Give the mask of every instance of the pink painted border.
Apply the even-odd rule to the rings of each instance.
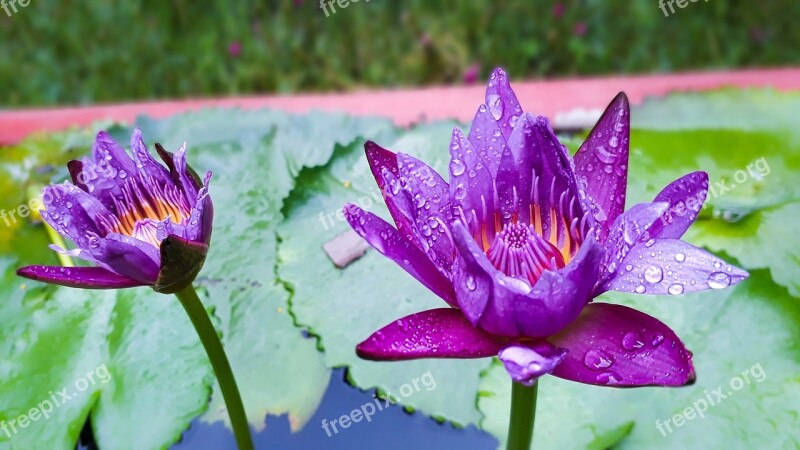
[[[208,107],[275,108],[298,113],[316,109],[347,112],[356,115],[377,115],[389,117],[399,126],[406,126],[422,119],[433,120],[451,118],[463,121],[471,121],[477,103],[483,98],[485,88],[481,85],[468,86],[436,87],[413,89],[362,91],[343,93],[196,99],[74,107],[10,110],[0,111],[0,144],[16,143],[32,132],[61,130],[73,126],[85,126],[102,118],[131,123],[139,113],[159,118],[185,111]],[[639,103],[646,97],[677,91],[703,91],[725,86],[744,87],[771,87],[778,90],[800,90],[800,68],[778,68],[732,71],[568,79],[514,83],[515,91],[526,109],[553,118],[576,109],[601,109],[620,91],[625,91],[633,104]]]

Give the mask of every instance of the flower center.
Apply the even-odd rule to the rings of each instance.
[[[486,253],[489,260],[496,268],[508,276],[525,280],[533,285],[545,270],[557,270],[565,266],[565,261],[561,251],[550,242],[544,239],[537,233],[534,225],[528,225],[520,223],[508,222],[500,232],[496,234]]]
[[[152,244],[157,247],[161,244],[156,236],[157,224],[168,218],[175,224],[180,224],[190,216],[191,209],[185,197],[175,185],[159,185],[151,176],[130,177],[122,186],[122,194],[114,199],[115,215],[103,221],[107,233],[113,232],[129,236]]]

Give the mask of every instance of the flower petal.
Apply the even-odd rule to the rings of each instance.
[[[380,253],[394,261],[407,272],[450,305],[455,305],[455,296],[451,282],[445,277],[420,249],[387,222],[375,215],[365,211],[352,203],[344,206],[344,215],[353,229],[373,247]]]
[[[131,148],[136,165],[141,174],[154,178],[156,182],[162,185],[171,184],[169,172],[159,163],[152,156],[144,142],[141,130],[137,127],[132,134],[131,139]]]
[[[398,153],[398,167],[404,187],[410,194],[414,207],[412,211],[416,228],[419,232],[426,252],[431,260],[440,268],[448,272],[453,260],[453,248],[450,240],[446,233],[445,226],[453,220],[453,209],[450,199],[450,187],[438,173],[428,165],[417,159],[402,153]]]
[[[78,187],[65,182],[65,183],[45,187],[43,193],[43,203],[45,208],[42,212],[42,218],[60,234],[69,238],[80,247],[88,247],[90,235],[105,234],[100,222],[106,217],[110,217],[111,214],[101,202]]]
[[[645,294],[663,295],[670,294],[674,295],[710,289],[721,289],[740,282],[748,277],[748,273],[725,262],[711,253],[676,239],[657,239],[635,245],[623,260],[615,275],[603,285],[602,289]]]
[[[85,289],[120,289],[147,285],[147,283],[139,282],[99,267],[72,267],[48,266],[27,266],[17,270],[17,275],[30,279],[56,285]]]
[[[473,233],[480,233],[481,224],[487,224],[494,221],[494,182],[488,168],[470,142],[459,129],[455,127],[451,141],[450,150],[451,158],[449,166],[450,180],[450,196],[455,205],[461,209],[466,217]],[[494,230],[493,224],[489,229]]]
[[[423,358],[479,358],[493,356],[502,348],[505,340],[491,335],[472,326],[456,308],[440,308],[416,313],[398,320],[382,328],[356,347],[356,351],[359,357],[370,360],[385,361],[407,360]]]
[[[568,350],[556,347],[546,341],[537,341],[535,342],[514,342],[502,349],[498,355],[512,379],[527,386],[532,386],[539,377],[551,373],[567,355]]]
[[[105,238],[95,239],[86,251],[99,263],[105,267],[121,275],[152,286],[157,280],[160,269],[160,256],[157,249],[151,244],[117,233],[110,233]]]
[[[645,203],[635,205],[627,211],[618,216],[604,244],[605,254],[602,264],[603,271],[598,286],[603,284],[613,276],[619,268],[620,264],[633,246],[647,241],[650,236],[649,231],[666,211],[669,205],[665,202]]]
[[[624,93],[620,93],[611,102],[574,157],[578,177],[589,196],[598,209],[594,215],[600,226],[600,242],[604,241],[614,221],[623,212],[625,205],[629,151],[630,123],[630,111],[628,99]]]
[[[523,112],[519,102],[510,85],[507,75],[503,69],[497,68],[491,74],[487,87],[485,99],[485,103],[491,115],[497,123],[504,137],[508,139],[517,121]]]
[[[588,302],[597,277],[602,250],[590,237],[569,265],[556,272],[545,271],[532,288],[527,282],[507,276],[496,269],[477,245],[462,223],[456,222],[452,226],[457,255],[453,273],[453,283],[458,304],[467,319],[473,324],[491,333],[509,337],[522,337],[535,338],[546,337],[559,331],[578,316],[581,310]]]
[[[497,122],[492,116],[487,106],[483,103],[479,108],[472,123],[468,138],[474,149],[476,149],[481,159],[488,169],[493,179],[496,177],[497,171],[502,155],[506,148],[506,139],[503,135]]]
[[[130,174],[136,173],[136,166],[134,162],[122,146],[112,139],[110,135],[104,131],[100,131],[97,136],[94,144],[92,148],[92,153],[96,164],[101,164],[106,161],[110,166],[114,168],[116,172],[123,170]]]
[[[554,376],[586,384],[622,387],[647,386],[681,386],[695,382],[695,374],[691,359],[692,355],[672,330],[667,326],[651,316],[625,306],[602,303],[593,303],[586,306],[580,316],[562,332],[547,339],[551,344],[569,350],[568,356],[553,371]]]
[[[421,240],[414,224],[412,203],[408,191],[402,189],[396,154],[389,150],[383,148],[371,141],[366,141],[365,146],[366,157],[373,175],[382,193],[389,211],[399,231],[414,241]],[[418,244],[422,249],[422,242]]]
[[[709,185],[707,172],[698,171],[686,175],[673,182],[666,187],[655,197],[654,202],[669,202],[669,208],[661,218],[650,230],[650,238],[678,239],[682,236],[695,220],[705,201]]]
[[[206,244],[210,243],[213,219],[213,207],[210,196],[208,192],[209,185],[212,173],[207,171],[203,186],[198,193],[198,197],[192,210],[184,234],[179,234],[193,241],[202,242]]]

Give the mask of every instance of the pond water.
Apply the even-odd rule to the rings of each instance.
[[[266,429],[254,436],[256,448],[275,450],[314,450],[318,449],[333,450],[349,450],[367,448],[379,448],[383,450],[435,450],[448,449],[471,450],[495,450],[499,444],[495,438],[473,426],[459,429],[449,424],[440,424],[424,414],[405,412],[400,406],[390,405],[372,416],[370,423],[364,420],[350,424],[347,429],[339,428],[335,434],[331,428],[326,432],[322,425],[323,419],[330,422],[374,400],[374,391],[363,391],[353,387],[345,381],[345,369],[336,369],[333,373],[331,382],[318,410],[303,429],[296,433],[290,433],[288,416],[269,416]],[[233,434],[221,424],[209,425],[196,420],[185,434],[181,442],[173,446],[171,450],[236,450]],[[78,450],[95,450],[90,434],[85,432],[86,439],[78,446]]]

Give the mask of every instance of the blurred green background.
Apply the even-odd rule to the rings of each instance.
[[[593,0],[551,1],[511,0],[362,0],[327,16],[315,0],[234,1],[208,0],[70,2],[54,0],[32,0],[9,16],[0,9],[0,107],[116,102],[127,100],[281,92],[347,90],[356,88],[468,83],[484,78],[494,66],[503,65],[515,79],[620,73],[640,73],[797,64],[800,60],[800,3],[794,0],[752,1],[719,0],[697,1],[665,17],[656,0],[609,1]]]

